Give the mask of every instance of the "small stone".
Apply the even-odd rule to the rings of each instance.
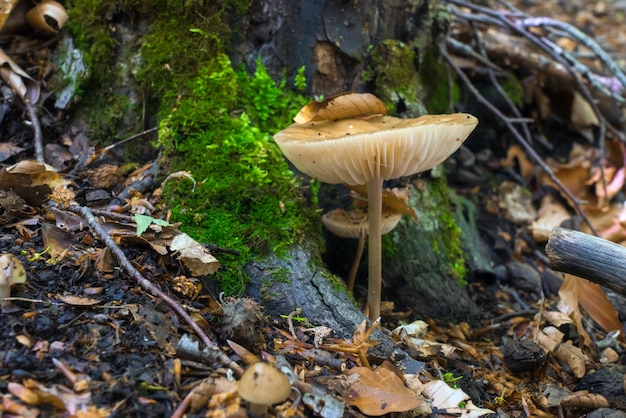
[[[531,372],[538,369],[545,364],[547,357],[546,353],[543,348],[536,343],[530,340],[517,341],[513,340],[509,340],[503,345],[501,349],[506,367],[513,373]]]

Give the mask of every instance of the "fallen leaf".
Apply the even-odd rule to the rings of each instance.
[[[182,261],[194,276],[201,276],[215,273],[219,267],[219,263],[217,259],[209,253],[207,249],[188,235],[181,233],[172,239],[170,246],[171,251],[177,252],[177,258]]]
[[[67,12],[61,4],[52,0],[44,0],[26,13],[26,21],[36,30],[57,33],[65,24],[69,17]]]
[[[355,406],[364,414],[374,416],[379,416],[393,412],[405,412],[422,406],[427,403],[423,398],[405,386],[404,382],[394,372],[382,367],[372,370],[365,367],[354,367],[346,373],[350,375],[357,375],[358,379],[349,388],[345,396],[345,400],[348,405]]]
[[[71,295],[60,295],[55,297],[69,305],[78,306],[92,306],[101,303],[101,300],[97,299],[82,297]]]

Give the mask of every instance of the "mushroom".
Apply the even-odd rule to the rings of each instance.
[[[26,280],[26,272],[20,260],[14,255],[6,253],[7,254],[0,254],[0,306],[5,306],[10,304],[9,302],[2,299],[10,297],[11,285],[16,284],[23,284]]]
[[[365,242],[369,232],[369,224],[367,212],[359,209],[347,212],[342,209],[335,209],[323,215],[322,220],[327,229],[339,237],[358,239],[357,251],[348,277],[347,285],[350,291],[353,291],[356,275],[363,251]],[[391,231],[396,227],[403,214],[384,207],[382,215],[381,235],[385,235]]]
[[[370,115],[361,118],[352,116],[343,119],[314,121],[293,124],[274,135],[275,141],[286,157],[302,172],[321,181],[332,184],[366,185],[368,197],[369,239],[369,253],[368,306],[370,319],[375,320],[380,314],[381,280],[381,239],[382,181],[415,174],[429,169],[442,162],[459,147],[479,122],[473,115],[459,113],[447,115],[427,115],[413,119],[402,119],[384,115]]]
[[[249,412],[255,416],[264,417],[269,406],[278,403],[283,402],[289,397],[291,390],[291,385],[289,380],[286,375],[273,365],[265,362],[258,362],[249,366],[242,376],[238,383],[237,389],[240,397],[250,403]]]

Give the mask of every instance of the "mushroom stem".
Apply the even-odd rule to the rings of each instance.
[[[359,267],[363,252],[366,239],[366,236],[362,236],[358,238],[357,249],[355,255],[352,267],[349,274],[348,279],[347,285],[350,291],[353,292],[356,276]]]
[[[382,280],[382,242],[381,238],[382,204],[382,189],[383,179],[379,174],[367,183],[368,203],[369,230],[368,253],[369,274],[368,281],[368,298],[367,302],[369,310],[369,317],[372,321],[377,319],[380,315],[380,311]]]

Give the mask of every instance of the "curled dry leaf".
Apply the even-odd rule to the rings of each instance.
[[[65,8],[58,2],[51,0],[47,1],[45,0],[27,12],[26,17],[27,22],[36,30],[41,31],[46,31],[56,33],[62,28],[68,19],[68,14]]]
[[[2,28],[7,20],[13,9],[17,4],[20,0],[6,0],[1,3],[0,4],[0,29]]]
[[[368,93],[364,94],[358,94],[350,92],[334,96],[326,99],[320,102],[312,102],[302,108],[294,118],[294,121],[299,124],[316,121],[335,120],[357,117],[364,117],[388,113],[384,103],[374,95]]]
[[[3,79],[18,95],[23,102],[35,103],[38,101],[40,93],[40,86],[38,82],[31,77],[18,65],[0,48],[0,75]]]

